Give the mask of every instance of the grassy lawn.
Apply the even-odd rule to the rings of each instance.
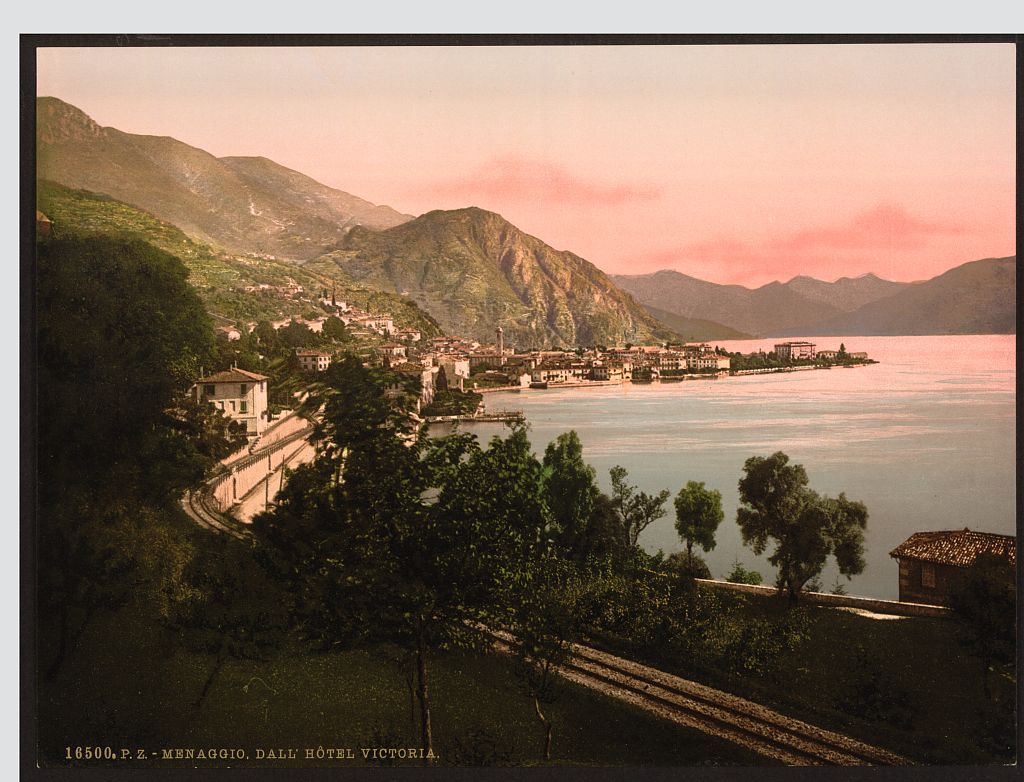
[[[890,749],[919,762],[944,765],[1004,763],[1013,761],[981,746],[977,732],[977,715],[990,709],[985,699],[981,663],[967,654],[956,638],[957,626],[953,620],[921,618],[878,620],[835,608],[805,606],[809,621],[808,635],[795,650],[787,653],[764,675],[730,673],[708,668],[695,668],[690,661],[659,650],[629,650],[632,657],[768,705],[784,713]],[[738,610],[749,619],[781,619],[789,609],[785,601],[772,597],[744,596]],[[875,717],[864,716],[866,699],[876,705]],[[616,647],[607,638],[602,645]]]
[[[193,707],[211,668],[212,659],[180,650],[170,639],[160,637],[150,619],[126,612],[94,622],[40,704],[40,752],[43,765],[64,765],[64,746],[84,745],[141,748],[158,754],[164,748],[242,748],[248,752],[248,761],[158,761],[156,765],[285,765],[279,761],[255,761],[255,748],[296,748],[300,757],[286,765],[364,765],[360,747],[418,747],[418,728],[411,718],[409,693],[399,667],[364,651],[313,654],[299,649],[283,650],[268,662],[232,662],[224,666],[200,709]],[[543,764],[541,727],[507,660],[501,656],[449,655],[435,659],[430,673],[435,745],[441,763],[470,764],[473,756],[507,765]],[[566,683],[546,712],[554,724],[553,765],[761,765],[769,762],[740,748],[697,732],[671,725],[633,707]],[[305,760],[305,748],[353,748],[356,760]]]

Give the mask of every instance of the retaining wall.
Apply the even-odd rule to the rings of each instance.
[[[818,592],[803,592],[800,596],[801,602],[825,606],[848,607],[857,608],[877,613],[914,617],[950,618],[952,613],[951,609],[941,606],[929,605]],[[779,592],[775,587],[741,584],[711,579],[695,579],[700,584],[727,590],[763,596],[773,596]]]

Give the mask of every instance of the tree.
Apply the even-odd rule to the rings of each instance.
[[[437,652],[451,648],[484,648],[490,642],[478,627],[508,618],[513,594],[522,592],[530,558],[545,549],[548,520],[539,463],[533,455],[523,428],[517,427],[506,439],[496,438],[483,450],[472,436],[460,435],[434,440],[409,433],[407,418],[382,392],[392,381],[349,358],[325,371],[323,424],[318,427],[319,458],[297,469],[278,498],[277,508],[254,519],[254,527],[276,572],[288,585],[293,611],[305,636],[326,648],[398,646],[414,657],[422,744],[428,763],[434,758],[429,678],[430,661]]]
[[[802,465],[790,465],[787,454],[777,452],[768,458],[752,457],[744,463],[744,475],[739,482],[741,505],[736,514],[744,543],[760,556],[771,539],[777,545],[769,561],[778,568],[779,590],[788,590],[790,601],[796,604],[800,591],[808,581],[820,574],[829,556],[834,556],[840,572],[848,577],[862,572],[865,566],[863,543],[868,514],[863,503],[849,500],[841,493],[837,499],[821,496],[808,488],[808,477]]]
[[[347,328],[342,320],[336,316],[332,316],[324,322],[322,330],[322,336],[326,339],[336,342],[350,342],[352,338]]]
[[[152,535],[161,535],[168,560],[185,550],[182,536],[163,522],[165,511],[202,472],[205,458],[173,412],[204,364],[209,365],[214,349],[213,325],[189,282],[187,268],[176,258],[138,239],[80,235],[64,231],[62,236],[37,245],[36,296],[38,495],[38,586],[42,647],[56,650],[46,673],[54,674],[97,611],[114,610],[135,600],[155,598],[169,575],[162,562],[148,560]]]
[[[542,756],[547,762],[551,758],[554,725],[542,709],[542,704],[551,704],[557,699],[559,679],[558,671],[571,655],[571,646],[579,634],[576,604],[581,590],[579,573],[571,563],[556,556],[548,556],[533,563],[529,586],[515,600],[515,617],[511,628],[514,634],[512,649],[515,659],[514,671],[533,703],[535,713],[543,728]]]
[[[583,461],[582,446],[576,431],[560,434],[556,440],[547,446],[543,460],[545,493],[548,507],[551,512],[553,540],[569,559],[578,560],[594,514],[599,491],[595,483],[596,474],[593,468]]]
[[[261,320],[256,325],[251,335],[251,341],[255,347],[267,354],[271,354],[276,352],[280,349],[281,343],[277,332],[269,321]]]
[[[676,528],[680,538],[686,543],[687,557],[692,564],[692,547],[696,542],[706,553],[715,547],[715,534],[719,525],[725,517],[721,506],[721,494],[716,490],[707,490],[703,482],[689,481],[680,491],[674,501],[676,512]]]
[[[320,336],[314,332],[305,324],[293,319],[287,325],[283,326],[277,330],[279,340],[282,345],[289,348],[311,347],[320,344]]]
[[[726,580],[733,583],[752,585],[760,585],[762,582],[762,577],[760,573],[756,571],[748,570],[737,558],[734,562],[732,571],[727,575]]]
[[[227,536],[207,536],[196,554],[187,564],[183,575],[186,586],[179,598],[170,601],[170,608],[164,622],[165,628],[175,641],[196,652],[212,656],[213,664],[194,705],[199,710],[213,686],[225,662],[232,660],[263,660],[279,641],[285,618],[282,614],[279,591],[256,560],[252,544],[238,541]]]
[[[636,487],[627,483],[628,473],[625,468],[617,465],[609,470],[613,488],[612,501],[630,545],[637,546],[639,536],[651,523],[665,515],[664,506],[670,495],[669,490],[663,490],[654,497],[643,492],[637,494]]]
[[[168,426],[187,436],[188,447],[195,452],[190,455],[191,460],[203,468],[203,475],[220,460],[228,456],[246,444],[247,438],[245,424],[231,418],[209,402],[196,400],[191,393],[179,398],[173,408],[168,411]]]
[[[710,570],[703,558],[688,551],[685,557],[682,552],[674,552],[665,559],[663,568],[673,574],[687,579],[702,578],[711,578]]]

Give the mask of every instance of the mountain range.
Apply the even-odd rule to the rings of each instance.
[[[1014,257],[971,261],[924,282],[906,283],[883,280],[872,274],[826,282],[800,275],[785,283],[775,282],[753,289],[737,285],[721,285],[700,280],[675,271],[665,270],[643,275],[613,275],[612,280],[655,313],[665,312],[689,318],[705,318],[759,337],[792,336],[1014,333],[1016,324],[1016,262]]]
[[[635,342],[681,338],[700,340],[783,335],[1002,332],[1015,329],[1015,264],[1012,258],[977,261],[920,284],[897,283],[870,275],[828,283],[805,276],[752,289],[711,283],[673,271],[611,277],[575,253],[556,250],[495,214],[476,208],[430,212],[415,218],[321,183],[262,157],[217,157],[170,137],[137,135],[99,126],[82,111],[56,98],[37,99],[37,178],[110,197],[149,214],[212,248],[211,256],[224,252],[288,263],[359,288],[397,294],[434,318],[446,331],[489,341],[500,324],[510,345],[531,346]]]
[[[988,334],[1016,332],[1016,257],[1006,257],[980,260],[963,264],[927,281],[909,285],[893,294],[867,303],[853,311],[836,315],[826,320],[809,324],[798,330],[780,332],[780,336],[818,335],[822,336],[869,335]]]

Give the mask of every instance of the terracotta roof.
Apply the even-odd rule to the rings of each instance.
[[[265,381],[270,377],[244,370],[234,368],[232,369],[223,371],[201,378],[197,383],[249,382],[256,381]]]
[[[920,532],[914,534],[890,553],[890,557],[915,559],[943,564],[965,567],[971,566],[979,555],[990,554],[1007,558],[1011,565],[1015,565],[1016,555],[1016,538],[1012,536],[974,531],[964,528],[963,530]]]

